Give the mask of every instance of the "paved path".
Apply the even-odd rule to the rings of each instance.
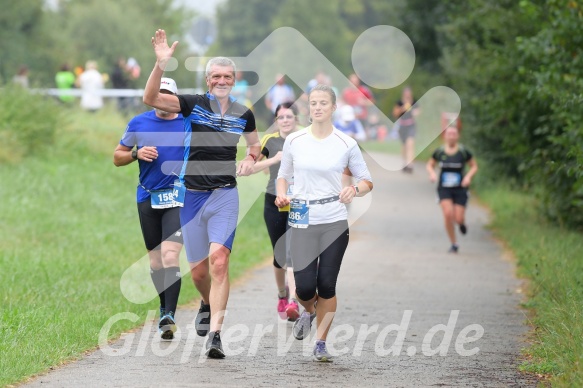
[[[333,364],[314,363],[310,357],[313,340],[301,342],[291,338],[291,324],[278,319],[274,311],[276,303],[272,270],[269,264],[253,271],[247,279],[232,290],[223,338],[228,356],[225,360],[210,360],[200,356],[204,343],[191,326],[196,311],[179,310],[178,323],[182,331],[179,339],[172,342],[160,342],[150,321],[137,333],[125,335],[107,349],[98,350],[81,360],[39,377],[27,385],[34,387],[106,386],[135,387],[171,385],[176,387],[189,386],[232,386],[251,387],[296,386],[301,387],[346,386],[433,387],[437,386],[482,387],[535,386],[535,381],[519,374],[516,368],[525,333],[525,315],[518,307],[520,282],[514,278],[514,264],[504,259],[502,250],[484,227],[488,221],[486,212],[471,201],[467,217],[469,234],[462,239],[459,255],[446,254],[448,244],[432,185],[428,182],[422,165],[418,165],[413,175],[385,171],[372,161],[368,163],[375,181],[375,189],[369,199],[361,198],[351,211],[367,210],[351,228],[351,239],[338,282],[339,309],[334,324],[336,332],[335,349],[344,353],[336,358]],[[397,331],[388,331],[399,325],[403,328],[403,344],[396,356],[387,353],[398,342]],[[452,339],[439,330],[429,344],[430,328],[440,324],[451,328]],[[473,342],[460,343],[464,329],[469,340],[480,337]],[[430,355],[431,349],[438,351],[441,342],[443,354]],[[463,355],[464,350],[474,350],[475,355]]]

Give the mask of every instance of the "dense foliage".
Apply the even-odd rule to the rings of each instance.
[[[498,0],[486,3],[479,1],[461,2],[451,9],[449,22],[438,27],[444,38],[442,62],[443,70],[465,102],[464,108],[473,129],[473,141],[478,152],[500,176],[510,177],[530,190],[541,194],[546,215],[562,224],[582,228],[583,224],[583,59],[583,11],[579,2],[549,0],[527,1]]]
[[[47,7],[44,0],[17,1],[9,0],[0,0],[0,50],[3,54],[0,60],[0,81],[9,82],[23,64],[29,68],[30,85],[40,87],[55,87],[54,75],[65,62],[72,67],[83,67],[88,59],[97,61],[101,72],[110,74],[119,57],[135,58],[142,68],[140,79],[136,80],[136,85],[144,85],[154,63],[154,57],[149,40],[157,28],[165,28],[170,35],[170,39],[182,41],[175,54],[183,63],[188,54],[188,45],[183,40],[193,21],[194,13],[174,5],[174,0],[149,0],[131,1],[97,0],[62,0],[58,2],[59,6],[55,9]],[[194,87],[194,77],[186,71],[173,73],[179,86]]]

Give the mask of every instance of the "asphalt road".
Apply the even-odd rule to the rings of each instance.
[[[527,331],[525,312],[519,309],[521,281],[516,279],[514,263],[506,258],[501,247],[486,228],[489,215],[471,199],[467,214],[468,235],[460,238],[460,251],[457,255],[445,253],[449,247],[433,185],[428,182],[422,165],[417,165],[413,175],[387,171],[377,164],[388,165],[388,156],[375,155],[369,163],[376,187],[370,197],[357,199],[351,209],[351,239],[338,280],[338,310],[328,342],[329,351],[337,356],[332,364],[323,364],[312,361],[311,354],[314,338],[299,342],[291,337],[291,324],[277,318],[275,307],[277,302],[272,267],[268,264],[254,270],[231,290],[223,337],[227,357],[223,360],[210,360],[203,356],[205,339],[196,336],[193,326],[196,311],[180,309],[177,318],[180,330],[173,342],[160,342],[153,320],[147,321],[143,329],[123,335],[120,340],[101,348],[79,361],[66,365],[34,379],[25,386],[33,387],[108,386],[131,387],[236,386],[240,387],[277,386],[320,387],[326,386],[451,387],[516,387],[535,386],[536,381],[519,373],[517,367]],[[183,287],[192,287],[191,282],[186,278]]]

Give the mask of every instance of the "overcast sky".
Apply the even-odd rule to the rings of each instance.
[[[190,8],[196,10],[199,14],[211,17],[214,16],[216,8],[218,4],[225,0],[175,0],[175,2],[179,4],[183,4]]]
[[[216,8],[218,4],[225,0],[173,0],[178,4],[183,4],[190,8],[196,10],[199,14],[211,17],[213,17],[215,13]],[[56,7],[60,0],[44,0],[46,5],[53,10]]]

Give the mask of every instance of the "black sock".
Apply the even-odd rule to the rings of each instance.
[[[175,313],[178,301],[181,285],[181,278],[180,267],[170,267],[165,269],[164,286],[165,284],[166,313],[171,312]]]
[[[164,277],[165,272],[164,267],[156,270],[150,268],[150,272],[151,278],[158,294],[159,295],[160,303],[161,308],[165,308],[165,304]]]

